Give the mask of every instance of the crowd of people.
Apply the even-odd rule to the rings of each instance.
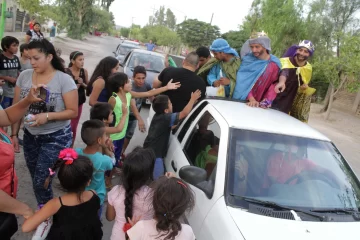
[[[17,230],[16,214],[26,218],[21,231],[28,232],[35,231],[31,239],[103,239],[101,217],[103,210],[108,221],[115,221],[110,239],[175,239],[179,240],[196,239],[190,227],[181,223],[180,217],[194,206],[194,195],[189,186],[173,174],[165,172],[163,159],[166,155],[171,130],[190,113],[196,103],[204,98],[209,88],[215,88],[219,96],[244,101],[251,107],[274,108],[307,122],[305,107],[311,107],[302,95],[311,96],[309,84],[311,77],[311,66],[307,59],[315,52],[312,43],[306,40],[290,48],[280,60],[271,53],[271,40],[263,33],[256,33],[245,43],[239,55],[224,39],[215,39],[210,48],[202,47],[186,56],[181,67],[166,67],[155,79],[152,86],[146,82],[146,69],[142,66],[134,66],[132,81],[126,74],[118,72],[119,62],[115,57],[106,57],[99,62],[91,76],[84,67],[85,57],[83,52],[75,51],[70,54],[70,63],[67,68],[52,43],[38,35],[35,22],[29,42],[20,46],[21,58],[16,57],[20,41],[12,37],[3,38],[1,44],[2,49],[0,69],[1,85],[3,89],[0,114],[0,154],[2,158],[0,165],[0,237],[8,240]],[[20,151],[19,145],[23,146],[24,157],[30,174],[34,193],[38,205],[36,213],[26,204],[16,200],[17,178],[14,166],[14,153]],[[73,149],[78,125],[87,96],[91,107],[89,119],[81,125],[81,139],[87,147]],[[137,128],[142,132],[148,132],[142,148],[138,147],[125,156],[125,152]],[[139,111],[145,98],[151,99],[153,115],[148,131]],[[59,179],[62,189],[66,192],[63,196],[53,198],[52,181],[55,176]],[[113,187],[112,180],[117,173],[121,176],[119,184]],[[205,165],[200,157],[197,161],[199,166]],[[19,139],[20,128],[23,132],[23,139]]]

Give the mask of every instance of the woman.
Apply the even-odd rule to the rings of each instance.
[[[53,45],[45,39],[30,42],[28,47],[30,60],[33,68],[22,72],[18,78],[15,89],[14,104],[24,97],[33,85],[42,84],[46,86],[46,93],[45,100],[35,104],[31,104],[28,111],[29,115],[25,116],[24,145],[23,145],[25,160],[30,173],[37,202],[40,208],[46,203],[53,198],[51,183],[45,189],[44,184],[49,173],[49,169],[55,162],[60,151],[65,148],[70,148],[72,141],[72,136],[70,124],[70,119],[77,117],[78,111],[78,103],[73,99],[78,99],[78,94],[76,85],[73,80],[65,71],[56,53]],[[12,138],[15,147],[18,147],[18,134],[20,122],[12,125]],[[52,222],[48,221],[40,225],[36,234],[44,232]]]
[[[16,174],[14,170],[14,159],[15,161],[14,149],[11,143],[11,138],[0,128],[0,153],[1,157],[0,166],[0,233],[1,239],[10,240],[11,236],[17,231],[17,222],[14,214],[18,214],[23,216],[26,218],[30,217],[33,213],[32,209],[28,205],[16,200],[17,184],[18,183]],[[30,104],[40,101],[42,101],[36,97],[37,88],[32,87],[27,97],[5,110],[0,110],[0,127],[3,127],[8,126],[22,118],[26,112]]]
[[[78,92],[78,116],[75,118],[71,120],[71,127],[73,135],[72,149],[74,144],[76,137],[77,129],[79,121],[81,116],[83,104],[86,102],[86,97],[85,90],[87,86],[88,82],[88,72],[87,70],[83,68],[84,64],[84,54],[81,52],[77,51],[70,53],[70,59],[69,68],[65,71],[74,79],[76,86],[77,84]]]
[[[31,41],[44,39],[44,35],[43,34],[41,31],[41,27],[40,23],[36,22],[35,21],[33,28],[34,29],[31,29],[26,32],[25,41],[27,43],[31,42]]]
[[[107,91],[108,85],[108,79],[110,75],[117,72],[119,68],[119,62],[116,58],[112,57],[106,57],[102,59],[96,67],[93,73],[89,83],[87,87],[87,95],[90,96],[89,103],[90,107],[94,105],[98,102],[108,102],[108,101],[112,93]]]

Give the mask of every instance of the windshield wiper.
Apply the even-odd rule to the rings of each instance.
[[[258,204],[269,207],[277,209],[286,210],[291,211],[292,210],[296,212],[300,212],[319,219],[321,221],[327,221],[329,220],[328,217],[316,214],[313,213],[308,211],[295,208],[293,208],[281,205],[274,202],[262,200],[254,198],[247,197],[235,195],[236,194],[229,194],[233,197],[239,198],[247,202]]]
[[[312,212],[321,213],[342,213],[352,215],[352,217],[356,220],[360,220],[360,212],[358,210],[351,208],[324,208],[322,209],[313,209],[309,210]]]

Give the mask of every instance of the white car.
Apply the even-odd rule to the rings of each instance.
[[[360,206],[360,185],[359,181],[347,162],[329,139],[307,125],[281,112],[269,109],[252,108],[243,103],[221,99],[205,99],[196,106],[191,113],[170,136],[168,153],[164,160],[167,171],[174,172],[190,185],[196,196],[196,205],[192,212],[185,217],[192,228],[197,240],[257,240],[261,239],[282,240],[315,240],[324,239],[329,240],[356,239],[359,233],[360,223],[360,215],[358,211]]]

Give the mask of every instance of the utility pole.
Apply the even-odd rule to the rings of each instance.
[[[6,0],[3,0],[2,3],[1,15],[0,26],[0,41],[3,37],[5,28],[5,23],[6,17],[5,19],[6,5]]]
[[[132,22],[131,20],[132,23],[130,28],[129,37],[127,38],[131,39],[131,32],[133,25],[133,19],[136,17],[132,17]]]
[[[211,26],[213,19],[214,13],[212,13],[210,24]]]

